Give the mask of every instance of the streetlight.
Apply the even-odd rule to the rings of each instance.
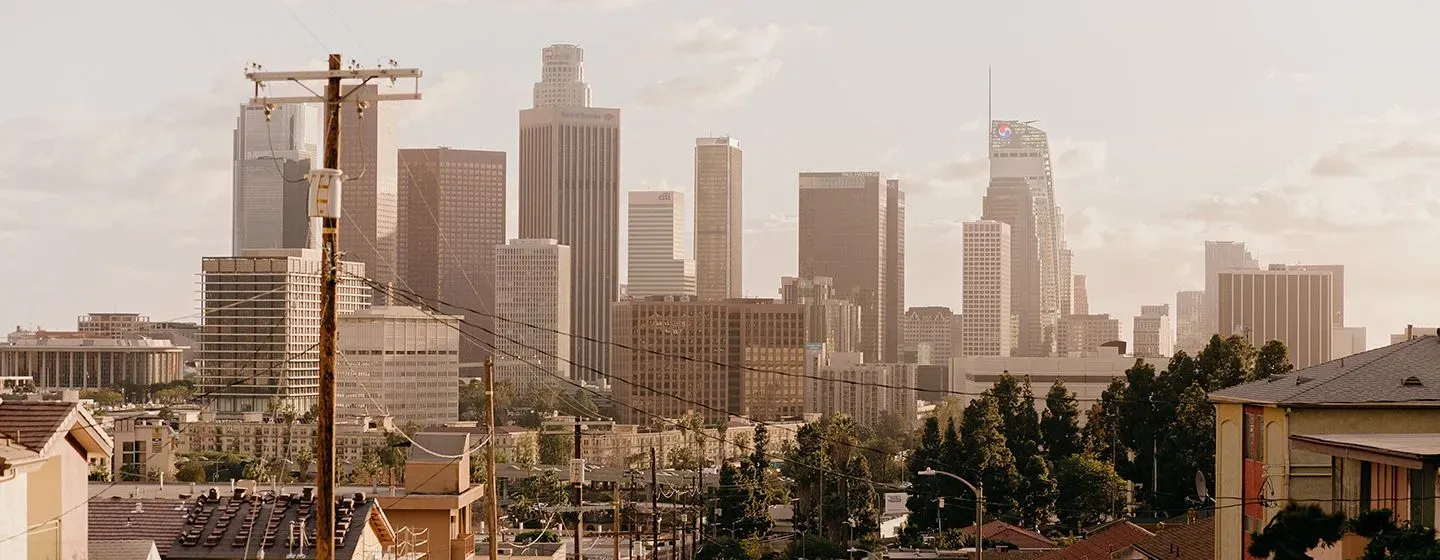
[[[854,554],[855,553],[865,553],[865,556],[869,557],[873,557],[873,559],[880,559],[880,557],[876,556],[876,553],[872,553],[864,548],[860,548],[850,547],[850,550],[844,550],[848,553]]]
[[[928,467],[924,470],[920,471],[916,475],[927,476],[944,475],[960,482],[970,489],[976,496],[976,519],[975,523],[976,553],[976,560],[983,560],[983,506],[984,502],[983,483],[979,485],[974,485],[957,475]]]

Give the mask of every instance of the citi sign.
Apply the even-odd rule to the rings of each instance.
[[[613,113],[594,113],[572,112],[562,112],[561,115],[564,118],[590,120],[601,120],[610,121],[614,120],[615,116]]]

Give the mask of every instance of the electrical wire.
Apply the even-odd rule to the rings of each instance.
[[[767,369],[734,364],[679,354],[670,353],[613,341],[606,341],[587,336],[574,334],[559,330],[501,316],[439,300],[432,300],[440,304],[465,312],[465,316],[477,315],[543,332],[564,336],[574,340],[580,340],[682,361],[758,373],[773,374],[781,376],[863,387],[930,392],[969,397],[978,397],[987,396],[989,392],[971,392],[943,389],[933,390],[904,385],[823,377],[818,375]],[[1180,404],[1180,401],[1149,400],[1132,402],[1148,404]],[[1104,402],[1103,398],[1084,398],[1074,397],[1076,402]],[[1117,398],[1110,401],[1120,403],[1129,403],[1133,401]],[[407,289],[410,295],[427,299],[412,291]],[[1120,379],[1123,375],[1112,378]]]

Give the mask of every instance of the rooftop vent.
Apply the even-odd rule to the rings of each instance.
[[[1313,378],[1302,376],[1297,376],[1295,379],[1295,383],[1297,386],[1308,382],[1313,380]]]
[[[1411,376],[1404,379],[1401,384],[1402,387],[1423,387],[1424,385],[1418,377],[1414,376]]]

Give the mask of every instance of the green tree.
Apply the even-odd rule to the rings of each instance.
[[[94,389],[81,391],[80,398],[92,400],[99,406],[112,406],[122,404],[125,400],[123,395],[119,392],[109,389]]]
[[[938,420],[940,426],[945,426],[953,423],[957,426],[962,423],[965,404],[961,398],[952,395],[947,396],[938,403],[930,416]]]
[[[785,449],[786,460],[781,466],[782,475],[795,482],[793,492],[798,501],[793,522],[798,530],[814,533],[822,527],[825,478],[824,470],[829,463],[827,443],[824,438],[824,427],[822,422],[811,422],[800,427],[797,431],[794,443]]]
[[[669,468],[681,470],[697,470],[707,466],[704,459],[695,448],[687,446],[672,447],[668,452],[665,463]]]
[[[1075,394],[1067,389],[1063,381],[1056,379],[1046,396],[1046,409],[1043,414],[1040,423],[1041,440],[1047,457],[1052,463],[1060,459],[1084,451],[1084,445],[1079,424],[1080,412]]]
[[[703,540],[696,553],[696,560],[749,560],[749,556],[741,540],[727,536],[721,536],[716,538]]]
[[[872,472],[872,479],[878,483],[900,483],[909,478],[903,457],[916,446],[916,433],[913,428],[914,420],[903,415],[886,411],[881,415],[873,430],[864,441],[861,451],[866,457]]]
[[[207,482],[204,466],[196,461],[186,461],[177,470],[175,477],[177,481],[183,482],[202,483]]]
[[[1186,500],[1197,498],[1195,487],[1196,473],[1201,473],[1205,480],[1214,481],[1215,449],[1215,424],[1214,411],[1205,391],[1196,383],[1181,394],[1160,439],[1158,461],[1160,487],[1150,503],[1159,510],[1169,513],[1183,512],[1192,503]]]
[[[539,459],[542,465],[558,465],[567,464],[573,455],[573,440],[570,436],[560,433],[541,433],[539,437]]]
[[[560,400],[561,406],[560,410],[565,414],[585,418],[594,418],[599,416],[599,408],[592,398],[590,393],[583,389],[577,389],[572,395]]]
[[[1076,454],[1062,459],[1055,464],[1055,476],[1058,493],[1056,511],[1062,525],[1068,528],[1075,529],[1096,524],[1119,512],[1126,499],[1126,483],[1110,464],[1087,454]]]
[[[918,541],[919,533],[937,529],[938,510],[935,498],[939,495],[936,477],[928,476],[917,476],[912,478],[912,487],[905,505],[909,511],[906,527],[907,536],[913,542]],[[941,467],[939,461],[943,458],[942,437],[940,433],[939,421],[935,416],[926,419],[921,432],[919,445],[909,457],[907,467],[908,473],[915,473],[930,468]]]
[[[1156,395],[1161,385],[1154,366],[1138,358],[1134,365],[1125,372],[1126,388],[1119,406],[1120,411],[1119,434],[1121,442],[1134,454],[1134,460],[1128,469],[1119,470],[1129,480],[1143,484],[1143,496],[1148,499],[1158,490],[1151,485],[1159,442],[1164,436],[1163,429],[1168,419],[1163,410],[1163,395]]]
[[[515,481],[508,485],[507,493],[511,500],[511,505],[507,506],[507,511],[518,524],[522,527],[532,523],[538,525],[550,517],[553,508],[568,505],[570,501],[569,485],[559,478],[558,473],[551,471],[543,471],[532,476]]]
[[[1016,519],[1018,511],[1017,498],[1020,480],[1015,458],[1007,446],[1003,429],[1004,425],[994,397],[987,395],[974,400],[965,410],[961,441],[962,452],[961,461],[965,473],[977,473],[985,492],[986,508],[992,508],[998,518]],[[959,511],[960,523],[949,526],[965,526],[975,523],[972,508],[953,508]],[[962,496],[969,491],[962,488],[952,488],[951,496]]]
[[[1343,514],[1327,514],[1317,506],[1292,503],[1276,514],[1261,532],[1251,534],[1251,543],[1247,551],[1251,556],[1279,560],[1308,560],[1308,551],[1323,544],[1329,545],[1339,541],[1342,537],[1345,524]]]
[[[1199,372],[1206,375],[1208,379],[1204,386],[1209,391],[1219,390],[1253,380],[1256,358],[1256,350],[1247,339],[1239,335],[1232,335],[1226,339],[1214,334],[1206,347],[1196,357]]]
[[[1100,399],[1086,412],[1086,421],[1082,434],[1087,452],[1106,461],[1119,471],[1128,465],[1128,449],[1121,440],[1121,403],[1127,390],[1127,384],[1124,377],[1116,377],[1102,393]]]
[[[551,531],[532,530],[519,533],[514,537],[513,542],[520,543],[535,543],[539,542],[548,543],[559,543],[559,537]]]
[[[1005,436],[1007,446],[1014,457],[1030,457],[1038,454],[1040,446],[1039,420],[1028,376],[1023,381],[1006,371],[1000,377],[992,388],[986,392],[994,397],[997,410],[1002,421],[1002,432]]]
[[[1283,342],[1276,340],[1270,340],[1263,345],[1258,352],[1255,362],[1253,379],[1264,379],[1284,375],[1295,369],[1290,362],[1287,349]]]
[[[1017,494],[1019,526],[1035,529],[1048,522],[1055,511],[1055,504],[1058,498],[1058,486],[1052,475],[1048,461],[1040,455],[1034,455],[1024,460],[1019,472],[1021,476]]]
[[[1349,522],[1349,526],[1353,532],[1370,540],[1365,550],[1364,560],[1432,560],[1440,557],[1440,543],[1436,539],[1435,529],[1410,522],[1397,523],[1392,511],[1388,509],[1365,511]]]

